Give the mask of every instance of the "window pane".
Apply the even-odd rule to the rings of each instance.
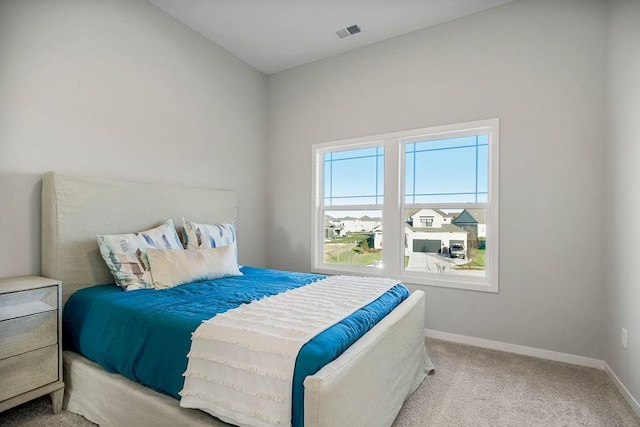
[[[360,210],[358,211],[325,211],[323,254],[324,263],[332,264],[353,265],[375,267],[382,267],[382,210]]]
[[[406,271],[463,275],[485,277],[486,237],[486,209],[475,208],[471,209],[446,209],[425,208],[421,209],[404,209],[405,228],[404,233],[405,266]]]
[[[426,141],[405,144],[405,203],[457,203],[480,202],[481,197],[486,199],[488,190],[488,135],[473,136]]]
[[[478,190],[479,194],[488,194],[488,145],[480,145],[478,148]]]
[[[324,205],[383,204],[384,184],[384,146],[353,150],[324,153],[324,200]]]

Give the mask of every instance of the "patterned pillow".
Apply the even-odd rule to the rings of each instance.
[[[183,218],[183,235],[186,249],[197,249],[214,248],[234,244],[236,247],[236,238],[235,223],[211,224],[199,224]],[[237,262],[237,246],[235,252]]]
[[[159,249],[148,248],[147,253],[153,279],[153,286],[157,289],[163,289],[197,281],[219,279],[219,278],[242,275],[237,264],[234,251],[232,245],[227,245],[216,248],[189,250]]]
[[[141,289],[153,288],[152,280],[147,255],[147,248],[178,249],[183,249],[171,218],[161,226],[137,233],[117,235],[98,235],[97,239],[101,254],[112,274],[117,285],[127,291]]]

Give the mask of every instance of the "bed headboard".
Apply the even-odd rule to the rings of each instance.
[[[63,304],[72,293],[79,289],[100,284],[113,283],[113,278],[100,254],[96,239],[97,234],[117,234],[137,232],[157,226],[172,217],[176,226],[182,225],[182,216],[197,222],[209,223],[234,221],[237,217],[237,194],[233,191],[196,188],[176,185],[122,181],[118,180],[68,176],[48,171],[43,177],[42,194],[42,250],[41,275],[63,281]]]

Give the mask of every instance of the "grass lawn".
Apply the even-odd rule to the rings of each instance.
[[[370,236],[370,233],[352,233],[351,235],[333,240],[333,241],[324,244],[324,262],[328,263],[337,264],[365,266],[373,264],[377,261],[381,261],[382,251],[377,251],[361,253],[356,250],[357,246],[357,242],[365,240]],[[472,262],[455,267],[454,270],[474,269],[481,270],[485,268],[485,263],[486,249],[476,249],[472,255]],[[407,266],[409,257],[405,257],[405,269]]]
[[[347,236],[334,239],[330,244],[335,243],[354,243],[358,241],[362,241],[367,239],[372,233],[351,233],[351,234]]]
[[[362,240],[364,238],[354,238],[352,234],[350,238],[354,239],[350,242],[344,242],[334,241],[330,243],[325,243],[324,250],[324,261],[327,263],[365,266],[372,264],[381,259],[382,252],[380,251],[360,253],[356,250],[356,245],[355,241]],[[368,234],[364,234],[364,236],[368,236]]]
[[[484,268],[485,266],[485,258],[486,250],[484,249],[476,249],[474,254],[472,256],[472,267],[480,267]]]
[[[460,265],[453,268],[456,270],[472,269],[477,270],[483,270],[485,267],[485,261],[486,249],[476,249],[471,255],[471,263]]]

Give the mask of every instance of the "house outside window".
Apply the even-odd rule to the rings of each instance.
[[[328,273],[350,273],[393,277],[408,283],[422,284],[497,292],[498,266],[498,119],[435,127],[315,145],[313,149],[313,271]],[[340,231],[327,240],[327,229]]]

